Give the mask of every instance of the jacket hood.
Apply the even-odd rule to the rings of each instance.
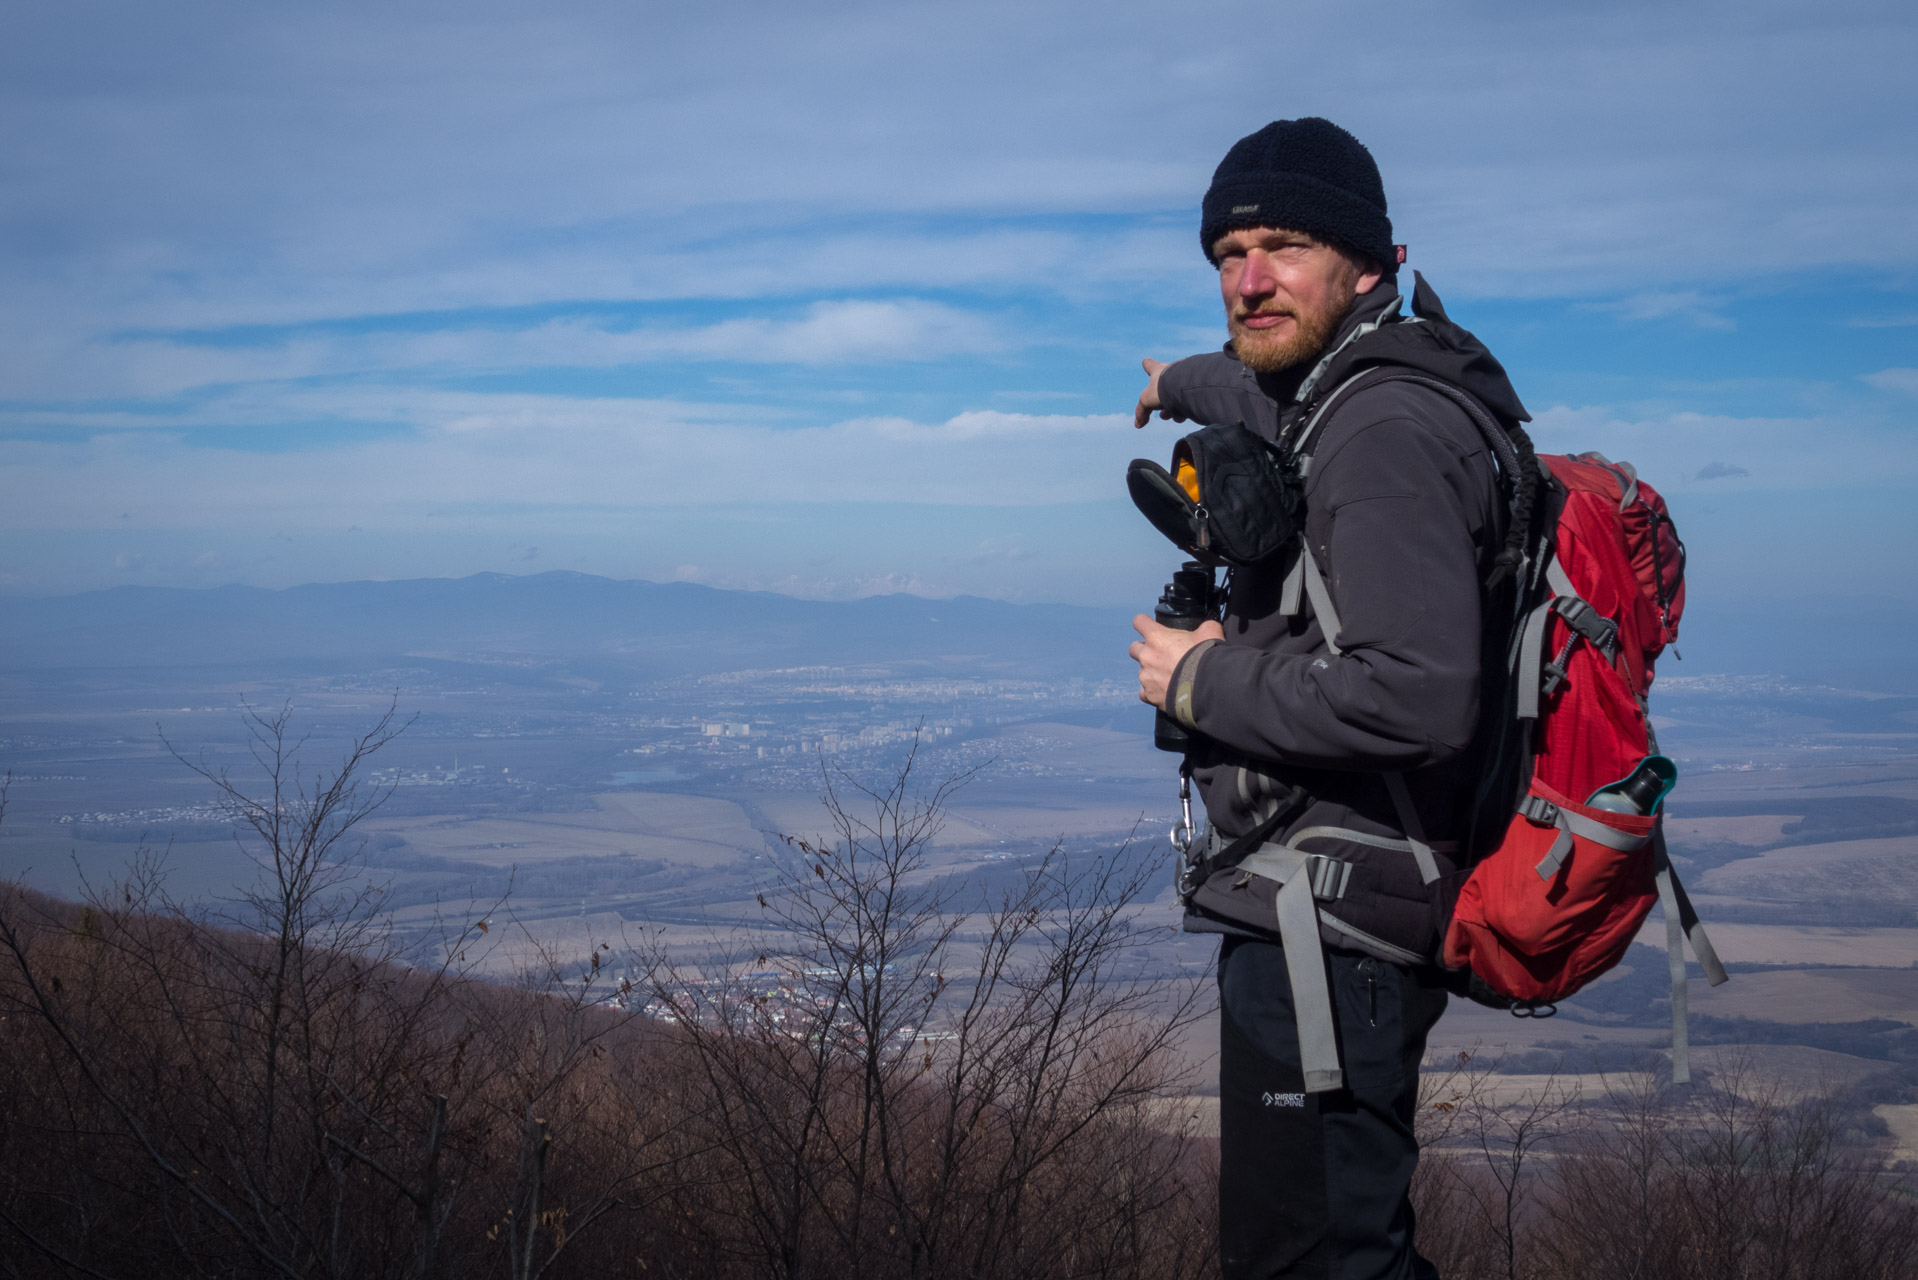
[[[1500,362],[1477,337],[1448,318],[1439,296],[1415,270],[1410,318],[1398,316],[1399,292],[1384,281],[1366,300],[1373,305],[1356,308],[1325,362],[1304,382],[1301,398],[1309,397],[1313,389],[1329,390],[1361,370],[1382,364],[1404,367],[1426,373],[1470,393],[1502,420],[1521,423],[1531,420]],[[1367,322],[1376,322],[1376,328],[1358,332]]]

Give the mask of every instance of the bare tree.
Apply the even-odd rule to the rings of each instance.
[[[1489,1271],[1492,1265],[1488,1233],[1479,1219],[1468,1186],[1474,1179],[1474,1163],[1460,1148],[1461,1135],[1474,1113],[1486,1076],[1474,1050],[1463,1051],[1421,1073],[1414,1129],[1420,1152],[1409,1190],[1417,1215],[1417,1243],[1420,1250],[1446,1276],[1469,1276]]]
[[[380,898],[355,866],[351,832],[385,797],[360,787],[366,761],[402,730],[391,706],[370,731],[351,740],[334,770],[305,776],[289,713],[247,712],[249,750],[261,772],[259,792],[201,760],[184,762],[214,786],[261,878],[222,912],[206,915],[165,897],[164,855],[142,848],[124,881],[89,891],[77,934],[17,893],[0,912],[0,948],[12,965],[6,1000],[37,1027],[47,1050],[67,1062],[80,1086],[69,1094],[70,1125],[131,1147],[154,1177],[129,1184],[151,1225],[149,1247],[165,1242],[180,1259],[221,1258],[272,1274],[339,1276],[374,1274],[392,1256],[414,1256],[417,1274],[433,1275],[446,1189],[437,1175],[447,1129],[437,1110],[420,1146],[412,1121],[455,1047],[440,1025],[439,1003],[452,972],[406,966],[377,912]],[[361,1167],[380,1171],[412,1201],[413,1249],[399,1247],[385,1215],[366,1215],[351,1174]],[[419,1164],[411,1180],[392,1172]]]
[[[1055,849],[1013,889],[978,912],[957,911],[951,881],[927,883],[927,854],[961,774],[919,791],[912,756],[884,787],[829,775],[825,801],[834,837],[823,844],[793,837],[780,885],[761,898],[779,955],[728,953],[720,964],[695,973],[656,949],[645,969],[652,1000],[680,1025],[702,1073],[714,1149],[726,1153],[740,1226],[764,1275],[1055,1275],[1066,1254],[1090,1249],[1092,1233],[1108,1227],[1107,1247],[1172,1195],[1185,1146],[1148,1104],[1172,1083],[1168,1050],[1197,1013],[1197,987],[1169,991],[1140,971],[1138,950],[1156,940],[1135,913],[1151,869],[1116,856],[1073,862]],[[1094,1196],[1066,1163],[1095,1149],[1110,1163]],[[1080,1214],[1056,1213],[1070,1200]]]
[[[1531,1167],[1541,1145],[1566,1138],[1578,1094],[1577,1086],[1564,1084],[1555,1071],[1540,1086],[1525,1090],[1508,1103],[1483,1081],[1472,1091],[1460,1122],[1468,1144],[1477,1152],[1476,1169],[1484,1177],[1465,1180],[1465,1197],[1476,1217],[1495,1242],[1499,1274],[1507,1280],[1519,1280],[1528,1207],[1537,1196],[1539,1180]]]
[[[1539,1236],[1535,1247],[1551,1274],[1602,1274],[1624,1280],[1658,1280],[1678,1274],[1678,1250],[1687,1234],[1671,1192],[1681,1116],[1667,1073],[1649,1068],[1607,1079],[1606,1095],[1555,1162],[1551,1195],[1560,1205],[1583,1204],[1605,1207],[1603,1212],[1551,1213],[1552,1228]]]
[[[1447,1150],[1428,1153],[1420,1174],[1421,1243],[1442,1262],[1445,1275],[1469,1278],[1522,1275],[1565,1280],[1593,1276],[1669,1280],[1828,1280],[1903,1277],[1918,1263],[1918,1213],[1908,1178],[1886,1168],[1881,1151],[1842,1141],[1844,1092],[1824,1089],[1791,1096],[1736,1054],[1721,1059],[1714,1075],[1688,1089],[1674,1089],[1663,1072],[1650,1069],[1609,1080],[1605,1097],[1571,1106],[1572,1092],[1551,1082],[1499,1107],[1481,1079],[1469,1082]],[[1472,1155],[1460,1158],[1461,1139]]]
[[[1675,1132],[1667,1192],[1684,1216],[1680,1276],[1740,1276],[1830,1278],[1905,1275],[1918,1261],[1918,1211],[1912,1205],[1909,1185],[1887,1175],[1881,1154],[1840,1144],[1839,1095],[1828,1089],[1793,1095],[1755,1071],[1750,1061],[1736,1054],[1721,1059],[1711,1088],[1690,1105],[1689,1124]]]
[[[965,778],[950,779],[923,796],[913,790],[911,757],[888,788],[879,791],[827,774],[826,804],[837,837],[822,844],[791,836],[781,884],[758,900],[783,948],[778,958],[728,953],[705,971],[688,971],[658,948],[644,962],[650,996],[683,1030],[705,1081],[713,1148],[724,1153],[740,1198],[739,1240],[750,1241],[768,1274],[791,1277],[812,1274],[821,1256],[844,1257],[855,1268],[871,1241],[869,1206],[875,1160],[884,1166],[900,1091],[927,1068],[907,1050],[948,982],[941,968],[959,922],[943,913],[943,896],[911,887],[941,824],[944,801]],[[853,810],[837,788],[849,786],[870,803],[871,815]]]
[[[536,961],[521,972],[519,987],[531,997],[507,1001],[488,998],[486,1019],[495,1051],[511,1046],[507,1068],[496,1072],[477,1100],[488,1110],[494,1131],[519,1136],[512,1180],[505,1190],[504,1211],[490,1232],[503,1247],[512,1280],[539,1280],[613,1216],[640,1214],[675,1191],[672,1175],[697,1152],[687,1144],[685,1096],[667,1062],[672,1056],[637,1009],[618,999],[622,985],[601,958],[614,950],[612,942],[589,938],[590,956],[577,976],[557,948],[526,935]],[[489,998],[493,994],[474,987],[468,995]]]

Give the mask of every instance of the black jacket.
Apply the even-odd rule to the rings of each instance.
[[[1385,771],[1404,772],[1428,841],[1455,842],[1474,785],[1483,673],[1499,671],[1496,609],[1480,586],[1505,534],[1508,510],[1493,454],[1462,408],[1430,388],[1391,382],[1337,398],[1314,433],[1305,492],[1305,544],[1327,583],[1342,626],[1334,656],[1309,608],[1289,618],[1278,611],[1289,558],[1234,574],[1224,622],[1227,639],[1195,648],[1173,673],[1174,713],[1205,739],[1193,770],[1213,829],[1230,838],[1258,824],[1294,786],[1308,794],[1272,838],[1287,839],[1308,826],[1337,826],[1395,839],[1404,835],[1383,780]],[[1363,297],[1329,348],[1336,353],[1298,401],[1308,369],[1261,377],[1246,369],[1229,350],[1179,361],[1160,377],[1161,403],[1171,416],[1207,423],[1241,422],[1273,440],[1294,431],[1317,399],[1369,365],[1403,366],[1466,390],[1502,421],[1528,417],[1499,364],[1474,337],[1448,321],[1436,296],[1418,279],[1412,320],[1397,318],[1401,297],[1389,281]],[[1354,864],[1343,898],[1320,904],[1326,941],[1402,961],[1435,957],[1460,871],[1457,858],[1439,852],[1440,884],[1427,887],[1409,855],[1352,841],[1319,840],[1310,847]],[[1195,894],[1187,928],[1228,932],[1271,919],[1271,882],[1221,874]]]

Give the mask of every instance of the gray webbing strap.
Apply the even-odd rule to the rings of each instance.
[[[1524,623],[1520,643],[1516,675],[1518,700],[1517,714],[1520,719],[1537,719],[1540,713],[1544,639],[1553,602],[1548,599],[1531,611]]]
[[[1544,856],[1534,869],[1541,879],[1549,881],[1557,875],[1565,859],[1574,849],[1574,842],[1570,832],[1561,828],[1559,834]]]
[[[1634,465],[1628,461],[1621,461],[1607,464],[1621,474],[1621,494],[1618,507],[1621,512],[1626,511],[1638,495],[1639,482]]]
[[[1525,619],[1520,639],[1516,672],[1518,704],[1517,713],[1520,719],[1537,719],[1539,715],[1544,659],[1544,643],[1550,615],[1560,599],[1583,601],[1555,555],[1547,562],[1545,574],[1552,595],[1535,607]]]
[[[1689,1083],[1688,990],[1683,945],[1688,937],[1711,986],[1718,986],[1729,979],[1669,861],[1661,825],[1652,836],[1656,871],[1655,880],[1666,932],[1668,964],[1672,985],[1673,1042],[1672,1046],[1673,1083]]]
[[[1324,854],[1306,853],[1304,862],[1315,899],[1322,901],[1335,901],[1343,897],[1355,864],[1346,860]],[[1206,860],[1214,859],[1231,841],[1209,828],[1204,843]],[[1291,864],[1260,861],[1248,868],[1243,860],[1232,869],[1249,869],[1268,878],[1275,878],[1270,873],[1274,866]],[[1316,833],[1331,832],[1361,837],[1363,833],[1347,833],[1337,828],[1308,828],[1295,839],[1305,839]],[[1293,841],[1283,844],[1269,843],[1261,848],[1294,850],[1303,853]],[[1419,963],[1419,958],[1415,957],[1412,963]],[[1396,848],[1403,842],[1393,842]]]
[[[1584,815],[1567,810],[1534,794],[1528,794],[1518,806],[1519,812],[1531,821],[1558,827],[1560,835],[1535,869],[1541,879],[1550,880],[1558,873],[1565,857],[1572,849],[1574,835],[1617,851],[1626,852],[1642,848],[1653,838],[1650,834],[1641,836],[1622,831]]]
[[[1308,448],[1319,426],[1333,405],[1350,387],[1372,370],[1363,370],[1342,381],[1316,407],[1292,445],[1291,452],[1300,481],[1309,478],[1315,458]],[[1309,551],[1301,544],[1298,557],[1291,566],[1281,588],[1280,614],[1289,618],[1299,613],[1301,587],[1305,586],[1306,562],[1311,559]],[[1294,400],[1303,402],[1336,351],[1327,355],[1299,390]],[[1374,324],[1362,326],[1348,338],[1348,342],[1378,327]],[[1328,634],[1328,643],[1336,657],[1338,649],[1330,644],[1330,633],[1336,630],[1336,625],[1324,626],[1322,616],[1322,625]],[[1314,609],[1319,607],[1315,596]]]
[[[1308,403],[1319,381],[1337,355],[1347,346],[1396,318],[1396,305],[1392,313],[1383,314],[1378,320],[1361,324],[1339,344],[1321,358],[1300,385],[1294,396],[1294,403]],[[1300,441],[1300,447],[1331,402],[1369,370],[1361,370],[1338,385],[1326,397]]]
[[[1268,843],[1241,860],[1239,868],[1281,883],[1275,899],[1276,925],[1286,958],[1300,1048],[1305,1091],[1312,1094],[1342,1088],[1335,1023],[1318,924],[1318,912],[1307,867],[1307,855],[1287,846]]]
[[[1515,446],[1506,431],[1474,396],[1447,382],[1406,370],[1375,366],[1356,375],[1340,386],[1339,391],[1365,377],[1370,385],[1379,385],[1388,382],[1405,382],[1420,386],[1444,396],[1458,406],[1474,424],[1483,440],[1495,457],[1500,471],[1510,480],[1515,481],[1520,472],[1520,464]]]
[[[1370,385],[1396,381],[1409,382],[1437,391],[1458,404],[1473,422],[1509,477],[1518,473],[1518,457],[1509,437],[1471,396],[1441,381],[1406,372],[1390,373],[1373,366],[1354,373],[1329,391],[1313,410],[1290,449],[1300,480],[1309,477],[1315,460],[1311,447],[1318,429],[1336,402],[1363,380]],[[1295,404],[1308,402],[1320,376],[1343,347],[1386,323],[1421,323],[1416,318],[1400,319],[1395,307],[1377,322],[1361,325],[1336,348],[1325,355],[1295,393]],[[1316,565],[1305,565],[1310,554],[1302,549],[1299,561],[1293,564],[1282,585],[1280,615],[1295,616],[1299,610],[1299,587],[1312,585],[1303,574],[1316,571]],[[1337,630],[1335,614],[1332,625],[1324,627],[1328,635]],[[1315,610],[1319,610],[1319,598],[1313,600]]]
[[[1555,806],[1556,814],[1555,825],[1570,833],[1618,851],[1630,851],[1643,847],[1651,837],[1647,835],[1642,836],[1619,830],[1607,824],[1566,809]]]
[[[1327,974],[1318,927],[1318,910],[1306,875],[1296,874],[1280,888],[1275,900],[1278,929],[1287,959],[1306,1093],[1317,1093],[1340,1089],[1343,1083]]]
[[[1727,982],[1729,978],[1675,870],[1668,865],[1664,873],[1671,886],[1679,908],[1680,921],[1694,954],[1704,971],[1710,986],[1716,986]]]
[[[1337,642],[1340,626],[1339,618],[1330,598],[1329,591],[1319,571],[1316,560],[1308,547],[1301,547],[1300,557],[1303,567],[1304,587],[1318,621],[1328,650],[1334,656],[1340,656],[1342,651]]]
[[[1279,610],[1280,616],[1291,617],[1298,615],[1304,581],[1304,562],[1310,557],[1310,553],[1301,543],[1296,556],[1282,583]]]
[[[1683,935],[1672,881],[1668,867],[1657,872],[1656,883],[1662,912],[1664,916],[1671,987],[1672,1019],[1672,1078],[1674,1083],[1689,1083],[1688,998],[1686,967],[1683,950]]]
[[[1276,842],[1266,842],[1240,860],[1237,866],[1239,870],[1249,872],[1281,884],[1291,879],[1296,872],[1305,866],[1307,855],[1301,850]]]
[[[1399,772],[1388,772],[1383,775],[1386,788],[1389,794],[1419,870],[1423,883],[1429,886],[1440,877],[1431,845],[1426,841],[1421,821],[1414,806],[1404,775]]]
[[[1546,579],[1556,596],[1574,599],[1582,599],[1555,554],[1548,562],[1546,568]]]
[[[1371,834],[1343,827],[1319,825],[1304,828],[1294,833],[1287,843],[1296,846],[1315,838],[1330,838],[1408,854],[1412,852],[1411,842]],[[1457,841],[1433,841],[1427,846],[1436,852],[1455,853],[1459,847]]]

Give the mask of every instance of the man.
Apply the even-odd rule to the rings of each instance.
[[[1187,930],[1221,933],[1221,1245],[1226,1277],[1319,1276],[1359,1280],[1437,1275],[1415,1249],[1408,1186],[1418,1156],[1412,1121],[1426,1036],[1447,1003],[1449,978],[1434,962],[1465,858],[1459,851],[1479,764],[1472,750],[1502,630],[1490,574],[1509,521],[1495,456],[1466,411],[1439,387],[1403,380],[1347,382],[1368,368],[1412,373],[1468,393],[1503,423],[1527,417],[1497,361],[1469,334],[1453,325],[1422,280],[1404,319],[1384,189],[1371,154],[1349,133],[1320,118],[1276,122],[1236,143],[1219,166],[1204,200],[1200,243],[1217,270],[1230,338],[1222,352],[1165,365],[1150,360],[1135,417],[1245,424],[1305,462],[1303,545],[1269,563],[1235,569],[1223,619],[1187,633],[1135,618],[1141,697],[1193,730],[1199,745],[1187,760],[1205,804],[1209,837],[1187,897]],[[1274,926],[1280,883],[1220,861],[1224,849],[1249,832],[1299,865],[1311,861],[1305,949],[1289,955]]]

